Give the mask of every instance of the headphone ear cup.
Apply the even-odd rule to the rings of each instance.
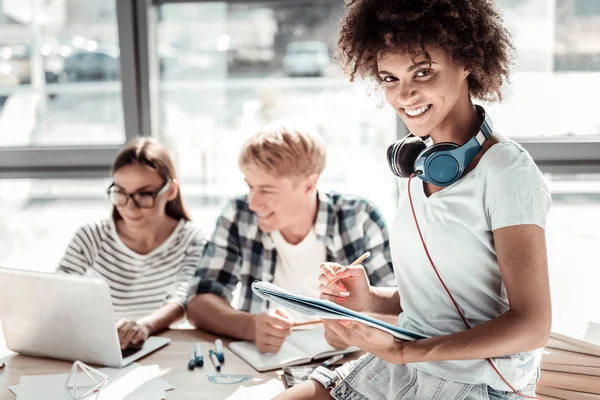
[[[393,173],[398,176],[403,178],[407,178],[414,173],[415,162],[420,153],[428,147],[422,139],[411,134],[409,135],[389,146],[387,153],[388,163]]]
[[[439,186],[448,186],[457,180],[462,173],[461,165],[453,154],[453,150],[457,150],[460,146],[454,143],[445,142],[433,145],[427,148],[421,155],[414,168],[422,173],[421,178],[432,184]]]

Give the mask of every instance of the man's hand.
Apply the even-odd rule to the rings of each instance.
[[[126,349],[129,345],[137,345],[143,342],[148,338],[150,334],[149,329],[146,325],[137,323],[136,321],[122,320],[117,323],[116,327],[118,332],[120,346],[122,350]]]
[[[294,320],[283,308],[278,308],[263,312],[255,317],[255,342],[258,350],[262,352],[277,353],[280,349],[286,337],[290,336]]]

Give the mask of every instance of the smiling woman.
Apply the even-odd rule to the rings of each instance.
[[[168,327],[183,316],[187,302],[188,290],[206,243],[205,234],[191,222],[182,201],[179,186],[172,161],[166,149],[153,139],[143,138],[131,142],[120,151],[113,165],[113,182],[107,191],[109,199],[114,206],[111,218],[82,226],[77,232],[61,261],[58,270],[64,273],[87,274],[103,278],[110,287],[115,315],[120,319],[117,323],[122,348],[139,343],[152,334]]]
[[[351,321],[326,321],[324,325],[346,343],[369,353],[357,362],[347,364],[333,371],[319,369],[306,381],[276,399],[320,398],[418,399],[433,398],[472,400],[534,398],[540,359],[540,348],[546,344],[552,323],[545,235],[546,220],[551,203],[546,181],[524,148],[494,130],[489,115],[472,101],[500,99],[500,90],[507,77],[512,46],[492,0],[431,0],[427,2],[356,0],[347,3],[339,44],[344,66],[350,75],[375,80],[387,100],[412,133],[392,144],[387,158],[393,172],[409,179],[400,183],[397,212],[391,230],[390,244],[397,287],[371,289],[361,267],[350,266],[322,272],[320,291],[334,299],[341,294],[342,287],[362,282],[361,286],[350,289],[344,304],[359,304],[354,310],[397,317],[397,326],[423,335],[428,338],[400,343],[386,332]]]

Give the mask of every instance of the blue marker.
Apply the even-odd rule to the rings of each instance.
[[[195,366],[195,352],[193,348],[190,351],[188,366],[189,371],[190,370],[194,370]]]
[[[220,362],[224,362],[224,357],[223,344],[221,340],[219,339],[215,340],[216,352],[217,357]]]
[[[218,373],[221,369],[221,366],[219,361],[217,355],[214,350],[210,349],[209,351],[209,355],[212,362],[217,372],[218,370]]]
[[[195,365],[199,367],[202,367],[203,365],[203,359],[201,345],[198,341],[195,346]]]

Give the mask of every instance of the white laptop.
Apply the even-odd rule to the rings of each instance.
[[[170,342],[170,338],[156,337],[149,337],[141,348],[124,357],[121,351],[112,311],[112,304],[108,286],[103,280],[84,277],[15,270],[0,268],[0,316],[7,347],[11,350],[22,354],[60,359],[71,361],[79,360],[86,363],[111,367],[123,367],[164,346]]]

